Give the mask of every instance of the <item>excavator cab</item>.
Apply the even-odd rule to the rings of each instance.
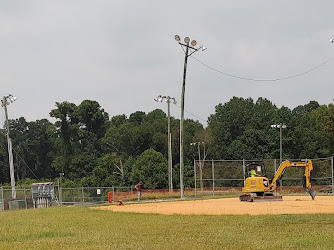
[[[244,175],[245,179],[244,187],[242,189],[243,194],[239,196],[240,201],[246,201],[250,202],[257,201],[255,202],[271,200],[272,201],[282,200],[282,197],[274,194],[275,193],[271,192],[269,179],[267,177],[266,170],[265,166],[263,162],[251,162],[245,166],[245,171]],[[252,170],[254,169],[256,174],[251,174]]]
[[[263,162],[257,161],[258,162],[253,161],[245,166],[245,170],[244,177],[247,178],[251,176],[251,172],[254,168],[256,169],[256,173],[260,176],[267,177],[266,172],[265,166]]]

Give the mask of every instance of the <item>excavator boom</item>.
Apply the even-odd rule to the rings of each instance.
[[[304,190],[308,192],[311,196],[313,200],[315,197],[315,191],[316,190],[312,189],[311,182],[311,172],[313,169],[313,165],[311,160],[307,160],[306,162],[300,161],[302,162],[292,162],[288,160],[287,160],[283,162],[282,163],[279,168],[276,172],[274,177],[270,185],[270,190],[272,191],[276,191],[276,182],[281,178],[285,171],[288,167],[302,167],[305,169],[303,179],[303,184]]]

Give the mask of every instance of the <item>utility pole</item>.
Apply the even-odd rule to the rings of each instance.
[[[175,34],[175,39],[181,46],[184,51],[184,47],[185,49],[185,58],[184,63],[183,80],[181,98],[181,109],[180,130],[180,187],[181,199],[185,198],[184,197],[184,185],[183,181],[184,177],[183,178],[184,170],[183,150],[184,140],[184,133],[183,129],[184,121],[184,107],[185,89],[186,77],[187,65],[188,57],[200,49],[203,51],[207,48],[203,46],[198,47],[200,48],[196,48],[194,47],[198,44],[195,40],[191,41],[191,46],[189,45],[190,41],[190,37],[185,37],[184,40],[185,43],[181,43],[180,40],[181,40],[179,36]]]
[[[168,105],[168,174],[169,192],[173,192],[172,173],[172,154],[171,139],[171,135],[170,108],[170,103],[172,99],[174,104],[176,104],[177,103],[175,99],[176,98],[172,98],[169,96],[164,96],[160,95],[156,98],[153,99],[157,102],[162,102],[165,98]]]
[[[12,144],[10,136],[10,131],[8,117],[8,115],[7,106],[11,103],[18,99],[10,94],[8,96],[4,96],[2,100],[1,101],[2,105],[0,106],[4,107],[6,123],[7,135],[8,151],[9,161],[10,173],[11,183],[12,195],[12,199],[16,199],[15,179],[14,170],[13,156],[12,149]]]
[[[173,188],[172,179],[172,156],[171,139],[171,132],[170,115],[170,98],[168,95],[167,99],[168,109],[168,167],[169,185],[169,192],[172,192]],[[175,99],[174,100],[175,102]]]

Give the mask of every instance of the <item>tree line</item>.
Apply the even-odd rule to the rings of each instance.
[[[140,180],[144,181],[145,188],[168,188],[167,153],[168,155],[167,118],[166,113],[159,109],[147,113],[138,111],[127,116],[123,114],[111,117],[95,100],[84,100],[78,105],[66,101],[56,103],[56,108],[50,111],[50,117],[55,118],[54,124],[46,119],[28,122],[24,117],[9,120],[10,130],[13,146],[15,177],[18,184],[31,181],[56,180],[61,174],[65,185],[102,186],[130,186]],[[250,159],[279,158],[279,130],[271,127],[272,124],[284,123],[287,128],[282,130],[283,140],[283,158],[294,159],[326,157],[333,155],[334,143],[334,104],[320,105],[314,100],[305,105],[301,105],[293,109],[283,106],[279,108],[266,98],[259,98],[255,101],[251,98],[232,97],[228,102],[215,106],[215,113],[208,117],[208,126],[204,128],[200,122],[187,118],[184,123],[184,182],[186,187],[193,186],[193,161],[198,158],[198,145],[191,145],[192,142],[201,142],[199,148],[206,159]],[[173,188],[179,188],[179,119],[171,117],[173,180]],[[0,135],[0,183],[4,185],[10,182],[7,149],[6,130],[2,129]]]

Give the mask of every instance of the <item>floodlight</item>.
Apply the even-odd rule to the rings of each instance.
[[[10,95],[8,96],[11,103],[13,103],[17,98],[17,97]]]
[[[189,37],[185,37],[184,40],[184,41],[187,45],[188,43],[189,45],[190,39]]]
[[[191,43],[192,46],[196,46],[197,43],[196,40],[193,40]]]
[[[176,36],[174,37],[176,41],[180,42],[178,41],[180,41],[180,37],[178,35],[174,35]]]

